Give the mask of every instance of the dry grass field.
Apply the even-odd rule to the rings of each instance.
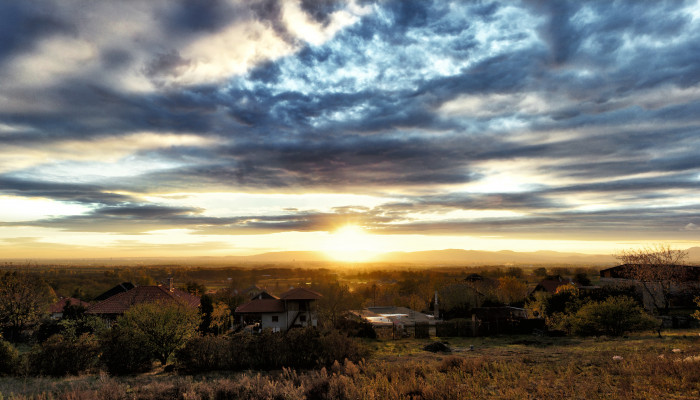
[[[283,399],[626,399],[700,399],[700,337],[698,330],[666,332],[661,339],[649,333],[622,338],[554,338],[530,336],[507,336],[496,338],[444,338],[452,353],[430,353],[422,348],[434,340],[413,339],[366,341],[366,345],[374,349],[372,359],[357,363],[338,363],[327,369],[307,371],[284,370],[267,372],[223,373],[183,376],[161,370],[138,376],[115,378],[102,374],[55,379],[43,378],[0,378],[0,399]]]

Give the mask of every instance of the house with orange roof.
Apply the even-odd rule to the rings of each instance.
[[[263,292],[247,303],[236,308],[235,313],[239,322],[245,325],[253,325],[261,329],[270,329],[275,332],[284,332],[295,327],[317,326],[316,301],[323,297],[320,293],[304,288],[295,288],[281,294],[279,297]]]
[[[146,303],[161,302],[178,302],[192,308],[196,308],[200,306],[200,298],[178,289],[174,288],[172,279],[169,279],[168,285],[146,286],[137,286],[125,292],[119,293],[91,306],[86,310],[85,314],[97,315],[108,320],[115,320],[130,308],[135,305]]]

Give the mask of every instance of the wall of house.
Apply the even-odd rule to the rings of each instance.
[[[276,332],[286,330],[287,326],[288,317],[288,313],[267,313],[263,314],[262,313],[261,326],[264,329],[269,328]],[[273,321],[274,317],[277,317],[277,321]]]

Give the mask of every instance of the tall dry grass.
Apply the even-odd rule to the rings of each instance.
[[[622,362],[613,360],[610,351],[551,360],[541,357],[517,356],[507,359],[465,353],[458,355],[436,357],[431,361],[385,362],[380,360],[336,363],[320,370],[302,372],[290,369],[265,374],[241,373],[228,375],[188,376],[143,376],[131,378],[114,378],[104,375],[82,379],[37,393],[24,390],[13,393],[13,387],[3,387],[1,399],[108,399],[112,400],[195,399],[398,399],[607,399],[700,399],[700,360],[689,360],[690,354],[700,353],[700,347],[691,347],[689,351],[680,354],[670,353],[660,358],[658,352],[631,351],[626,353]]]

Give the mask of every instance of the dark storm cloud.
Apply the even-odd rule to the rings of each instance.
[[[75,29],[71,24],[56,18],[52,13],[52,5],[30,2],[1,2],[0,7],[0,52],[0,64],[8,57],[34,46],[39,39],[59,34],[76,34]]]
[[[68,139],[87,140],[144,132],[200,135],[219,141],[215,147],[176,146],[151,150],[134,149],[133,155],[176,164],[168,169],[93,185],[48,182],[26,177],[42,170],[27,168],[0,180],[1,193],[94,205],[90,214],[39,221],[35,224],[74,230],[137,232],[183,226],[204,233],[326,230],[349,219],[385,232],[465,232],[494,230],[508,232],[559,230],[636,229],[657,225],[669,232],[698,220],[694,210],[672,207],[649,210],[634,201],[662,201],[697,189],[700,163],[692,150],[700,147],[700,101],[695,89],[700,82],[700,29],[684,8],[689,2],[491,2],[463,3],[387,1],[369,4],[376,8],[320,45],[306,44],[290,30],[280,1],[262,0],[238,8],[221,1],[179,1],[159,15],[153,26],[178,39],[160,46],[145,44],[146,60],[136,68],[136,56],[126,45],[99,49],[99,64],[105,75],[132,68],[158,84],[154,91],[135,92],[73,73],[42,88],[22,90],[21,95],[53,102],[54,110],[19,110],[0,107],[0,123],[20,127],[0,133],[0,144],[37,148]],[[324,191],[358,190],[375,193],[408,190],[400,201],[362,210],[349,205],[327,213],[299,210],[271,216],[208,218],[202,208],[155,205],[108,192],[115,189],[143,192],[159,189],[178,191],[190,189]],[[178,84],[171,81],[198,67],[195,61],[182,50],[193,40],[222,30],[249,17],[269,27],[296,51],[283,57],[258,60],[246,73],[214,83]],[[71,23],[24,5],[3,5],[0,14],[0,62],[52,35],[80,34]],[[545,178],[522,193],[462,193],[446,186],[467,184],[487,178],[484,164],[526,161]],[[412,222],[407,215],[438,210],[516,210],[528,216],[470,221]],[[565,200],[582,194],[620,198],[620,209],[607,212],[573,212]],[[301,8],[314,21],[328,27],[333,13],[347,6],[342,1],[301,1]],[[452,103],[457,109],[453,114],[442,109]]]
[[[34,221],[23,221],[0,224],[2,226],[30,226],[45,227],[77,232],[115,232],[127,234],[142,234],[153,230],[170,229],[191,229],[200,234],[254,234],[287,231],[309,232],[314,231],[331,231],[348,224],[360,224],[370,226],[391,222],[391,218],[380,214],[372,210],[353,207],[336,209],[331,212],[321,212],[309,210],[300,210],[274,215],[253,215],[233,217],[210,217],[201,215],[202,209],[186,207],[173,207],[143,203],[134,203],[117,206],[101,207],[83,215],[57,217]]]
[[[106,187],[97,185],[51,182],[14,178],[4,177],[0,176],[0,189],[5,194],[9,194],[17,196],[33,198],[47,198],[55,200],[78,203],[89,205],[95,204],[114,205],[134,200],[130,196],[113,193],[110,193]]]
[[[173,2],[173,6],[165,21],[169,29],[175,34],[182,34],[183,31],[189,31],[193,33],[200,32],[214,32],[224,28],[230,23],[236,21],[237,10],[229,5],[225,1],[215,0],[182,0]]]
[[[330,14],[336,11],[342,7],[342,2],[338,0],[301,0],[300,4],[302,9],[315,20],[325,25],[330,22]]]

